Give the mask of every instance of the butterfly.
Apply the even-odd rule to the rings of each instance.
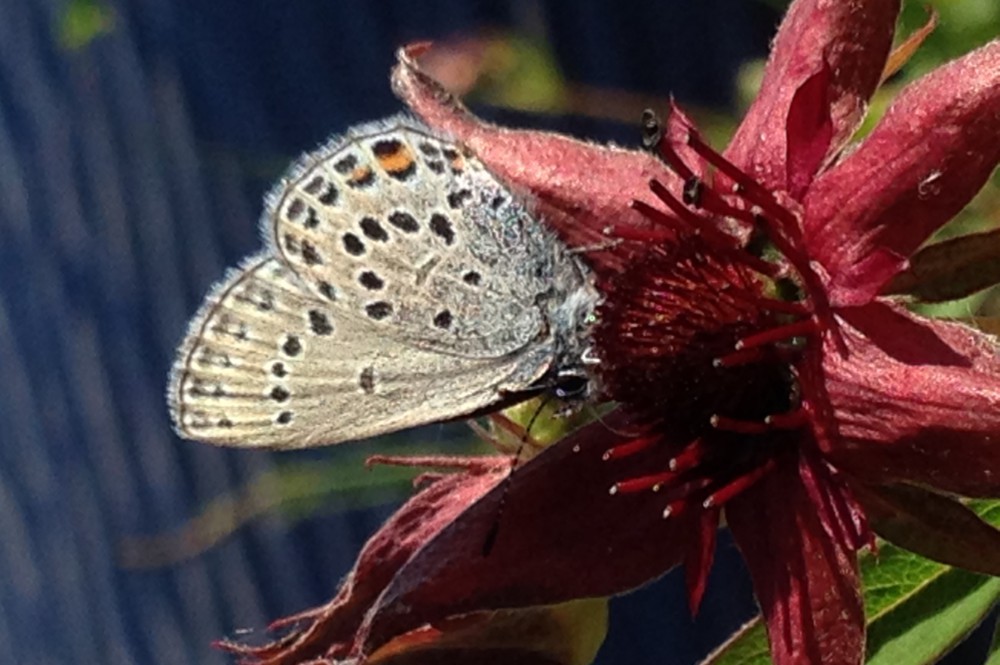
[[[549,390],[562,397],[584,396],[592,389],[588,338],[599,296],[587,267],[532,215],[526,206],[464,146],[441,137],[406,115],[358,126],[302,157],[268,194],[261,224],[267,248],[230,272],[208,295],[178,351],[169,382],[168,402],[179,435],[219,445],[287,449],[333,444],[491,411]]]

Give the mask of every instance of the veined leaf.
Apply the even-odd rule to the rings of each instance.
[[[934,562],[887,543],[881,543],[878,555],[866,554],[860,559],[868,623],[868,663],[875,665],[922,665],[936,662],[975,628],[1000,600],[1000,579],[975,574]],[[765,665],[770,662],[766,633],[760,621],[743,627],[737,634],[704,661],[702,665]],[[969,504],[985,521],[1000,527],[1000,501],[977,501]],[[989,665],[1000,665],[1000,650],[995,642]]]

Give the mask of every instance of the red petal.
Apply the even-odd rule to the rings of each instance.
[[[375,648],[393,636],[449,615],[486,608],[507,608],[550,604],[575,598],[607,596],[636,587],[663,574],[682,559],[693,524],[690,518],[664,519],[656,493],[608,494],[614,481],[635,475],[651,461],[643,455],[605,462],[601,457],[609,446],[626,441],[600,422],[584,427],[549,448],[517,470],[510,480],[477,502],[428,543],[402,568],[369,617],[366,651]],[[492,549],[484,556],[483,547],[498,524],[499,530]],[[667,469],[668,454],[659,463]],[[627,423],[615,422],[613,427],[627,427]]]
[[[810,500],[800,480],[794,459],[787,459],[762,481],[727,505],[726,511],[730,527],[748,565],[757,597],[767,624],[773,662],[777,665],[820,663],[825,665],[860,664],[864,654],[865,621],[855,552],[845,543],[830,539],[822,526],[823,508]]]
[[[518,189],[533,195],[542,218],[571,246],[600,246],[609,243],[603,229],[613,224],[648,229],[651,222],[629,207],[635,198],[657,206],[657,201],[649,191],[648,182],[654,178],[679,189],[678,178],[649,153],[596,145],[549,132],[506,129],[479,120],[418,67],[415,58],[428,47],[425,43],[401,48],[392,77],[394,92],[428,125],[465,143],[490,170]],[[588,260],[599,269],[606,264],[613,267],[622,266],[624,252],[588,252]]]
[[[969,496],[1000,496],[1000,376],[996,346],[985,336],[953,324],[923,320],[900,309],[876,301],[864,307],[842,311],[846,323],[843,329],[850,352],[845,358],[831,348],[824,361],[827,391],[837,419],[840,435],[827,456],[839,467],[875,485],[903,481]]]
[[[862,304],[875,295],[883,284],[903,267],[902,260],[910,255],[936,230],[956,214],[982,186],[1000,159],[1000,41],[996,41],[940,68],[906,88],[860,148],[814,182],[805,201],[805,230],[811,254],[825,264],[833,282],[833,301],[838,304]],[[896,261],[871,260],[878,254],[899,256]]]
[[[305,625],[278,641],[259,647],[248,647],[237,644],[221,644],[224,649],[243,655],[243,662],[258,665],[291,665],[329,654],[349,652],[365,615],[402,565],[420,546],[451,521],[456,515],[495,485],[503,476],[508,466],[506,458],[483,458],[480,473],[458,473],[442,477],[418,493],[396,512],[365,545],[353,570],[346,579],[335,598],[328,604],[276,622],[272,630],[301,622]]]
[[[726,156],[769,188],[784,189],[788,180],[786,169],[786,126],[794,97],[804,84],[824,68],[829,69],[828,90],[832,135],[829,144],[834,151],[851,136],[863,118],[869,99],[876,88],[890,48],[900,0],[873,0],[863,3],[816,0],[798,0],[790,8],[776,36],[760,92],[733,138]],[[815,145],[812,137],[795,134],[790,138],[803,145]]]
[[[696,527],[697,531],[693,534],[684,560],[685,580],[689,606],[692,616],[696,615],[702,601],[713,562],[719,525],[719,510],[706,510],[700,513]]]
[[[815,449],[810,449],[808,455],[802,454],[799,467],[799,477],[806,492],[813,504],[819,507],[820,522],[829,538],[846,544],[855,551],[875,541],[863,510],[857,501],[853,493],[841,477],[832,470],[828,463],[815,453]]]
[[[810,77],[796,90],[791,102],[787,119],[786,138],[787,181],[785,188],[795,200],[800,201],[828,155],[834,130],[829,97],[832,73],[825,61],[820,64],[820,70]]]

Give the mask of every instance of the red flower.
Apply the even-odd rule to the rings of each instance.
[[[921,319],[880,294],[918,248],[980,189],[1000,159],[1000,42],[994,41],[907,87],[871,135],[852,151],[846,148],[878,83],[889,51],[899,3],[895,0],[844,3],[795,1],[776,39],[760,94],[722,156],[710,149],[676,109],[662,127],[650,121],[647,140],[658,156],[596,146],[550,134],[502,129],[478,121],[415,66],[422,46],[404,50],[393,80],[397,92],[428,124],[465,142],[494,172],[534,194],[543,217],[569,244],[605,247],[588,255],[607,294],[595,335],[607,396],[622,404],[612,432],[597,423],[571,436],[518,471],[507,497],[506,530],[489,560],[468,560],[488,497],[467,511],[417,554],[394,583],[395,600],[383,606],[372,630],[390,633],[407,624],[398,607],[471,609],[547,602],[624,590],[638,582],[627,574],[651,552],[662,551],[661,563],[649,578],[675,564],[679,545],[647,531],[650,513],[684,525],[683,545],[692,602],[696,607],[708,571],[721,509],[747,561],[768,626],[775,662],[861,662],[865,626],[854,553],[872,539],[866,520],[913,514],[907,545],[951,562],[998,574],[998,534],[931,489],[968,496],[1000,496],[1000,356],[994,339],[962,325]],[[550,578],[486,579],[508,547],[522,544],[538,515],[511,515],[518,503],[570,520],[601,515],[627,500],[630,518],[577,540],[535,540],[531,556],[546,559]],[[970,526],[975,535],[956,533],[952,543],[918,538],[943,511]],[[604,479],[617,497],[577,488],[572,504],[562,501],[563,480],[575,477],[579,486]],[[616,547],[600,560],[576,560],[575,547]],[[586,467],[598,453],[606,460],[603,469]],[[562,579],[560,566],[575,570],[575,579]],[[466,580],[458,595],[446,590]]]
[[[450,469],[450,474],[424,474],[415,483],[422,488],[388,520],[366,544],[336,596],[327,604],[272,623],[270,630],[290,630],[282,639],[256,647],[223,640],[217,646],[240,657],[240,662],[255,665],[293,665],[303,663],[390,663],[394,665],[436,663],[583,665],[592,661],[606,628],[606,605],[603,599],[543,606],[549,594],[572,600],[564,591],[580,570],[549,570],[544,554],[558,538],[580,543],[589,527],[606,528],[625,519],[638,502],[614,502],[600,516],[566,515],[557,511],[538,515],[516,540],[500,537],[495,551],[484,557],[483,548],[498,522],[497,486],[510,469],[508,457],[371,458],[375,462]],[[399,596],[400,582],[414,582],[425,572],[408,567],[412,560],[422,567],[435,561],[434,555],[422,563],[418,555],[452,526],[458,516],[471,509],[479,515],[470,530],[460,535],[464,547],[475,551],[463,559],[487,565],[476,570],[462,569],[462,576],[441,589],[443,606],[429,597],[410,607]],[[580,487],[564,476],[554,486],[565,501],[592,500],[597,483],[583,475]],[[624,575],[632,587],[656,575],[663,563],[661,553],[644,552],[635,570]],[[654,518],[639,524],[647,535],[671,541],[682,531],[681,525]],[[586,566],[606,555],[603,542],[576,549],[574,558]],[[593,578],[607,596],[622,585],[620,571],[606,570]],[[513,523],[524,521],[526,505],[518,501],[502,519]],[[591,475],[603,465],[590,463]],[[491,595],[491,588],[503,590],[501,596]],[[508,612],[495,610],[507,607],[518,608]],[[519,489],[519,497],[531,499]]]
[[[710,149],[678,110],[662,126],[647,117],[647,142],[655,154],[602,147],[551,134],[503,129],[480,122],[416,66],[421,47],[404,48],[392,81],[397,92],[426,123],[463,141],[498,175],[533,195],[542,218],[570,244],[585,247],[606,296],[594,334],[604,387],[622,408],[543,451],[499,487],[495,476],[470,493],[460,475],[434,483],[434,526],[413,532],[414,498],[382,532],[380,543],[402,535],[404,542],[351,615],[335,632],[318,612],[306,628],[273,648],[317,640],[301,656],[366,657],[426,624],[485,609],[530,607],[613,594],[639,586],[684,561],[694,608],[703,590],[722,510],[749,567],[777,663],[859,663],[864,656],[864,619],[855,553],[872,539],[867,517],[879,533],[943,561],[1000,574],[1000,536],[957,502],[931,490],[969,496],[1000,496],[1000,355],[994,339],[962,325],[921,319],[880,294],[917,248],[976,193],[1000,159],[1000,41],[993,42],[907,87],[872,134],[853,150],[846,148],[879,81],[890,47],[899,0],[856,2],[795,1],[779,31],[759,96],[722,156]],[[367,580],[372,543],[339,598]]]

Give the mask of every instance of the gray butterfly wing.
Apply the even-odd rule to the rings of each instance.
[[[353,440],[470,413],[497,402],[496,386],[508,383],[520,360],[516,355],[501,360],[450,356],[416,347],[379,329],[374,321],[343,315],[341,309],[309,292],[284,263],[264,253],[247,261],[214,289],[193,321],[171,375],[168,398],[177,431],[184,437],[222,445],[251,447],[300,448]]]
[[[406,338],[413,345],[460,357],[495,358],[528,350],[536,343],[546,344],[546,321],[541,299],[565,297],[555,292],[555,274],[576,269],[558,250],[559,245],[474,155],[431,134],[414,121],[399,117],[358,128],[308,156],[272,194],[261,226],[274,254],[281,257],[317,296],[336,303],[347,313],[369,320],[395,338]],[[525,382],[538,375],[538,368],[526,357]],[[583,280],[578,271],[571,279]]]
[[[233,274],[213,292],[194,321],[174,369],[169,397],[178,431],[186,437],[235,446],[303,447],[340,442],[461,416],[503,403],[513,394],[530,390],[551,370],[582,359],[586,325],[597,297],[581,268],[493,175],[472,154],[433,135],[416,122],[400,117],[358,128],[304,157],[269,197],[262,224],[270,249]]]

